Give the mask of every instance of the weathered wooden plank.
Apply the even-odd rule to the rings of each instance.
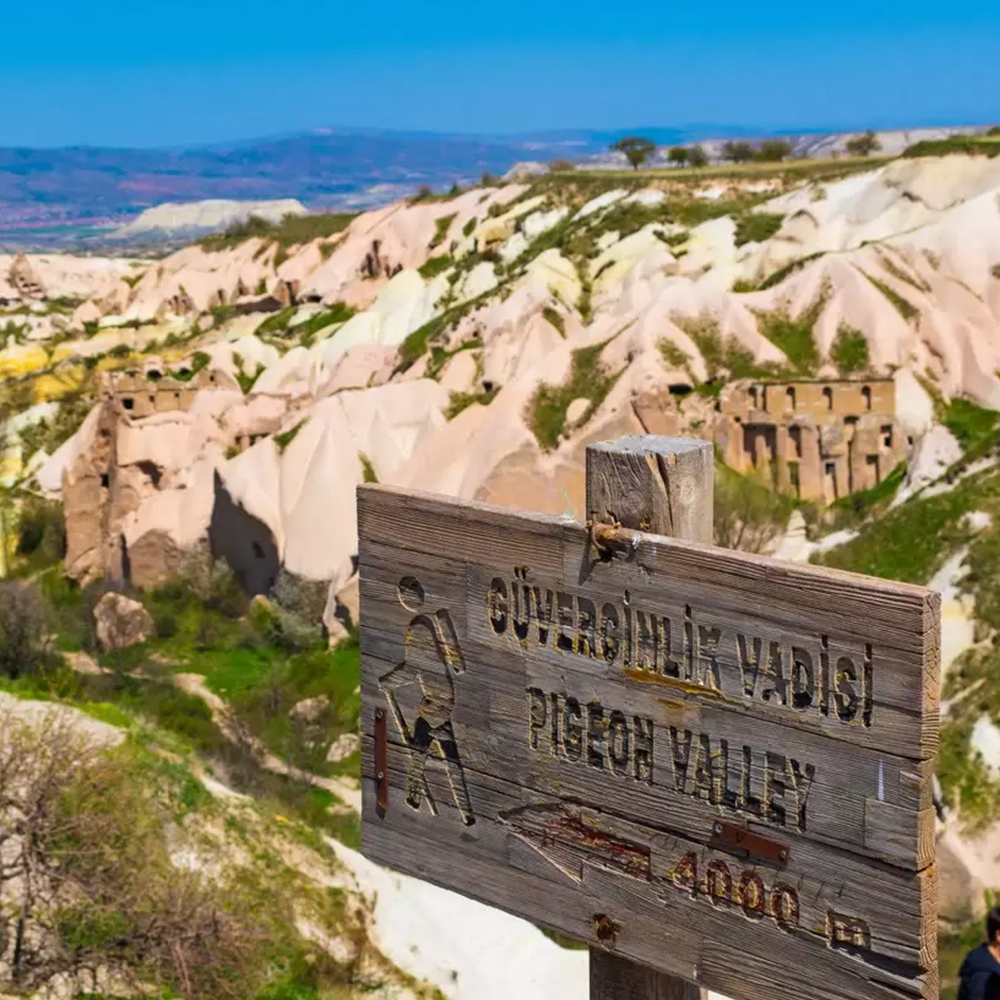
[[[642,536],[634,561],[601,563],[580,581],[579,565],[594,552],[584,528],[567,523],[422,496],[405,505],[400,494],[369,487],[359,490],[361,526],[372,524],[373,538],[363,535],[361,559],[365,563],[365,545],[377,542],[399,551],[451,558],[455,580],[441,599],[460,601],[462,568],[472,575],[461,603],[448,605],[451,615],[465,615],[477,639],[554,663],[567,657],[593,660],[637,680],[680,680],[680,698],[723,697],[739,709],[781,714],[789,726],[813,730],[890,753],[928,759],[936,752],[937,693],[921,671],[936,662],[938,627],[927,628],[928,608],[936,607],[937,596],[922,588],[888,584],[849,574],[833,574],[826,590],[821,586],[827,572],[806,566],[774,571],[758,558],[654,536]],[[838,599],[838,589],[850,585],[851,598]]]
[[[700,1000],[702,992],[698,986],[675,977],[667,976],[647,966],[640,965],[599,949],[592,949],[590,957],[590,1000]]]
[[[363,850],[372,858],[590,942],[596,998],[630,992],[638,1000],[691,992],[681,979],[745,1000],[798,1000],[804,991],[823,1000],[934,1000],[937,994],[931,774],[937,736],[939,600],[925,589],[773,561],[629,529],[710,537],[710,448],[692,441],[671,450],[652,438],[588,450],[588,515],[618,528],[598,527],[383,488],[359,488],[362,678]],[[375,707],[392,717],[380,749],[388,808],[375,802]]]
[[[725,941],[739,950],[738,963],[756,968],[767,953],[796,953],[803,960],[818,951],[833,995],[843,1000],[873,996],[916,995],[935,941],[922,936],[920,918],[925,909],[929,883],[871,863],[796,850],[785,867],[737,858],[602,812],[549,799],[541,804],[526,800],[516,782],[469,774],[472,793],[481,810],[472,826],[464,825],[451,796],[451,784],[443,763],[427,770],[438,815],[405,804],[408,751],[390,754],[390,805],[386,820],[373,830],[367,799],[363,826],[364,852],[379,861],[458,890],[641,961],[692,978],[712,989],[721,989],[699,968],[702,941]],[[602,915],[611,922],[613,940],[599,937]],[[364,738],[364,768],[372,759],[372,739]],[[534,866],[524,861],[530,851],[538,857]]]
[[[765,825],[777,836],[828,844],[914,870],[933,861],[933,808],[928,800],[927,781],[914,773],[914,763],[753,718],[699,706],[650,705],[640,692],[615,690],[613,684],[596,677],[579,686],[570,675],[559,686],[540,687],[490,651],[478,651],[470,659],[475,680],[456,693],[454,716],[456,739],[468,767],[498,775],[516,773],[525,787],[541,794],[569,794],[583,801],[601,801],[620,815],[639,814],[694,837],[705,835],[718,816]],[[387,659],[372,647],[381,633],[367,634],[363,724],[369,725],[367,704],[378,702],[378,686],[367,678],[387,675],[403,657]],[[897,809],[891,836],[878,835],[871,802]],[[913,807],[915,781],[920,782],[922,807]],[[417,709],[412,697],[405,707],[411,713]]]

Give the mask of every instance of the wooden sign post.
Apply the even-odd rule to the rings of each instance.
[[[632,438],[588,448],[586,524],[376,486],[359,487],[362,678],[363,852],[377,861],[591,943],[593,1000],[693,1000],[701,986],[740,1000],[937,1000],[933,764],[937,741],[940,598],[927,589],[758,557],[710,546],[712,445],[686,439]]]

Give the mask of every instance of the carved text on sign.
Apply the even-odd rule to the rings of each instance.
[[[874,669],[872,644],[865,644],[863,651],[835,649],[825,634],[807,643],[784,643],[703,621],[689,604],[680,615],[668,615],[635,606],[629,590],[618,600],[599,600],[529,582],[527,568],[517,568],[511,580],[494,576],[485,594],[486,615],[492,632],[526,648],[534,645],[601,661],[633,680],[673,680],[687,684],[707,695],[720,694],[783,706],[800,712],[813,711],[851,725],[871,726],[874,708]],[[739,683],[730,690],[723,689],[722,658],[739,665]]]

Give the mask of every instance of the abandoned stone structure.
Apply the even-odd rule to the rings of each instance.
[[[775,488],[804,499],[829,504],[846,495],[875,487],[905,456],[909,443],[895,426],[895,384],[890,378],[852,381],[733,382],[724,389],[717,403],[714,424],[714,438],[725,463],[745,475],[754,472]]]
[[[162,366],[152,363],[143,371],[132,370],[105,374],[102,386],[102,397],[113,402],[116,407],[134,418],[142,418],[157,413],[178,411],[187,412],[193,405],[199,390],[206,389],[236,387],[228,379],[222,384],[216,371],[207,369],[194,372],[177,372],[188,377],[176,378],[165,374]]]
[[[24,254],[18,254],[14,259],[9,270],[9,280],[20,296],[25,299],[43,299],[47,296],[45,289],[35,273],[28,260]]]
[[[62,486],[67,538],[67,575],[83,583],[101,577],[130,581],[141,587],[154,586],[176,572],[184,555],[169,532],[156,530],[157,519],[191,521],[193,531],[199,516],[206,522],[214,507],[212,469],[232,452],[278,430],[288,402],[261,396],[246,400],[231,375],[208,367],[191,373],[187,380],[166,374],[164,367],[151,359],[144,370],[135,369],[103,375],[100,403],[81,431],[86,441],[75,461],[64,470]],[[124,541],[144,503],[168,490],[158,511],[145,507],[153,527],[145,531],[139,541],[127,547]],[[218,392],[220,396],[199,402],[199,394]],[[200,462],[204,467],[200,473],[191,471]]]

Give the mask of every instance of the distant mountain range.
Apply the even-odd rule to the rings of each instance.
[[[85,147],[48,149],[0,148],[0,249],[99,245],[108,232],[127,223],[146,209],[168,202],[193,202],[208,199],[255,200],[299,199],[308,209],[359,209],[393,200],[426,185],[438,190],[480,179],[482,173],[503,174],[516,162],[568,158],[575,161],[602,160],[610,143],[623,134],[641,134],[664,146],[681,142],[767,135],[764,130],[706,124],[669,128],[653,127],[614,131],[561,131],[502,136],[328,128],[277,137],[196,147],[146,150]],[[831,133],[798,135],[796,148],[830,146]]]

